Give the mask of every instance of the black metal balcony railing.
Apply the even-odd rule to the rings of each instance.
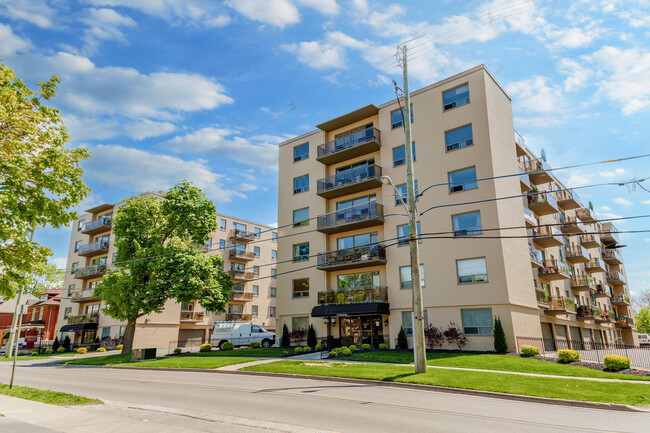
[[[82,232],[84,233],[97,230],[95,229],[107,229],[111,228],[112,224],[112,217],[100,217],[96,219],[88,222],[84,224]]]
[[[596,285],[595,281],[592,277],[587,275],[577,276],[571,279],[571,288],[588,288],[596,291]]]
[[[593,271],[600,272],[605,270],[606,268],[604,263],[603,260],[598,257],[594,258],[591,258],[585,265],[585,269],[588,271]]]
[[[565,254],[568,259],[578,259],[589,260],[589,255],[588,250],[580,245],[571,245],[569,249],[565,250]]]
[[[620,253],[617,249],[611,249],[607,248],[609,249],[603,249],[602,253],[604,260],[608,262],[609,263],[619,264],[623,262],[622,257]]]
[[[570,276],[570,269],[568,265],[564,262],[560,260],[554,259],[548,259],[544,261],[542,269],[539,270],[540,274],[558,274],[564,276],[568,279]]]
[[[386,261],[386,253],[384,245],[368,245],[332,251],[318,254],[317,259],[317,266],[320,268],[360,265],[369,262],[373,262]]]
[[[80,255],[92,253],[92,252],[107,251],[109,247],[109,242],[106,240],[101,240],[80,246],[77,252]]]
[[[612,297],[612,303],[621,303],[628,304],[630,303],[630,299],[628,296],[621,294],[617,294]]]
[[[586,208],[578,208],[580,209],[576,209],[576,216],[582,220],[583,221],[589,222],[594,221],[594,218],[592,213],[590,209]]]
[[[86,277],[95,276],[100,276],[104,274],[106,269],[106,264],[94,264],[96,265],[84,266],[86,267],[77,268],[74,273],[76,279],[81,279]]]
[[[369,220],[379,218],[383,218],[383,205],[375,203],[377,201],[370,201],[370,202],[351,207],[326,214],[318,216],[317,221],[317,230],[324,230],[346,225],[351,224],[360,224]]]
[[[98,323],[99,319],[99,313],[93,313],[91,314],[80,315],[72,316],[68,316],[67,318],[67,322],[68,324],[91,323]]]
[[[368,287],[341,289],[328,291],[322,291],[318,292],[318,302],[320,305],[329,304],[353,304],[379,302],[388,302],[388,289],[384,286],[377,287]]]
[[[577,314],[578,317],[587,318],[591,318],[595,317],[596,313],[596,309],[592,306],[586,305],[579,305],[576,310]],[[597,312],[600,313],[600,311]]]
[[[100,299],[94,295],[94,288],[87,288],[89,289],[75,290],[71,295],[71,302],[84,302],[95,299]]]
[[[376,127],[364,129],[341,138],[336,139],[318,146],[317,151],[317,160],[319,160],[340,152],[368,143],[375,142],[380,145],[380,132]]]
[[[579,220],[575,217],[571,216],[566,216],[563,214],[561,214],[560,222],[562,223],[561,230],[568,233],[579,233],[584,232],[584,224]]]
[[[601,245],[600,239],[597,235],[593,234],[582,234],[584,235],[580,235],[580,242],[584,245],[590,248],[592,248]]]
[[[317,194],[321,194],[331,190],[365,182],[374,179],[378,179],[382,174],[382,169],[380,166],[373,164],[363,166],[341,173],[321,179],[317,180]]]

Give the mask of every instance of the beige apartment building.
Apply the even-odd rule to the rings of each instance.
[[[272,227],[230,216],[218,215],[219,226],[205,248],[207,254],[222,254],[225,269],[231,276],[235,285],[224,315],[204,311],[197,302],[182,304],[169,300],[161,314],[149,314],[138,319],[134,340],[134,348],[144,348],[173,349],[177,347],[195,346],[209,341],[214,321],[222,320],[247,321],[259,324],[272,331],[276,328],[275,281],[271,276],[275,271],[275,233]],[[75,346],[94,342],[97,337],[102,341],[110,340],[115,342],[121,340],[126,328],[125,323],[112,318],[102,312],[103,301],[93,294],[94,288],[114,261],[116,251],[112,229],[112,215],[124,202],[114,204],[103,204],[90,209],[73,223],[63,292],[56,333],[62,340],[67,335]],[[142,194],[160,196],[163,192]]]
[[[531,153],[514,129],[510,97],[485,67],[481,65],[411,93],[416,190],[423,193],[418,199],[421,264],[425,321],[444,329],[452,322],[460,326],[468,338],[467,350],[493,350],[493,317],[501,317],[511,349],[515,347],[517,337],[552,338],[637,344],[622,258],[617,246],[616,228],[598,221],[552,173],[544,171],[546,163]],[[380,179],[387,175],[405,198],[406,178],[403,120],[396,100],[377,106],[371,104],[316,126],[316,130],[279,144],[278,307],[280,322],[295,330],[313,324],[320,339],[331,333],[338,344],[386,343],[393,348],[401,326],[412,335],[412,302],[407,217],[393,187]],[[512,176],[480,181],[476,180],[506,175]]]

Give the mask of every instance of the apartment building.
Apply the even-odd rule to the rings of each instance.
[[[273,268],[275,244],[272,240],[271,227],[229,216],[219,215],[219,228],[212,236],[205,249],[207,254],[221,254],[224,259],[224,269],[230,273],[236,284],[227,307],[228,314],[220,315],[203,310],[197,302],[182,304],[169,300],[161,313],[143,316],[137,320],[134,342],[134,348],[155,347],[159,349],[170,349],[209,342],[214,320],[244,320],[262,324],[273,329],[275,322],[275,292],[271,278],[255,281],[257,274],[270,276]],[[103,204],[90,209],[73,223],[63,293],[58,321],[58,335],[62,340],[67,335],[75,346],[100,340],[117,342],[122,339],[127,324],[102,313],[103,301],[94,294],[94,288],[114,261],[116,253],[112,231],[112,215],[124,202],[114,204]],[[163,192],[149,192],[142,195],[162,196]]]
[[[468,350],[493,350],[493,317],[501,317],[510,347],[515,347],[516,337],[576,338],[581,341],[621,341],[636,343],[622,261],[617,245],[615,227],[601,223],[550,173],[543,171],[547,163],[531,154],[514,129],[510,98],[483,64],[411,93],[414,167],[418,203],[422,283],[426,322],[445,329],[451,321],[460,326],[468,337]],[[369,105],[318,125],[316,130],[279,144],[278,307],[280,322],[295,330],[313,324],[320,339],[333,334],[336,344],[386,343],[393,348],[401,326],[412,335],[412,301],[407,217],[393,186],[381,181],[387,175],[402,195],[406,196],[405,148],[402,113],[395,100],[379,106]],[[510,177],[477,181],[510,173]]]

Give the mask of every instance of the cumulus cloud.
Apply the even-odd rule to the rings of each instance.
[[[56,14],[56,10],[52,8],[43,0],[0,0],[0,15],[12,20],[19,20],[28,22],[41,28],[54,28],[57,20]]]
[[[316,10],[322,14],[327,15],[333,16],[339,14],[339,6],[336,0],[296,0],[297,4],[312,8]]]
[[[85,45],[82,51],[86,53],[93,53],[97,50],[98,44],[102,41],[115,41],[126,42],[127,38],[120,28],[125,27],[136,27],[136,23],[130,17],[122,15],[112,9],[106,8],[95,9],[90,7],[80,21],[88,26],[84,31],[83,37]]]
[[[11,54],[24,51],[31,46],[31,43],[27,40],[20,37],[13,33],[12,29],[9,25],[5,25],[0,22],[0,56],[5,56]]]
[[[609,179],[622,176],[623,175],[627,173],[627,171],[623,168],[615,168],[617,169],[601,172],[599,173],[601,177]]]
[[[520,110],[525,112],[542,113],[556,113],[561,107],[565,106],[564,101],[564,95],[562,89],[554,83],[548,77],[540,76],[536,76],[520,81],[511,83],[506,87],[508,92],[513,95],[516,107]]]
[[[234,9],[238,12],[250,19],[282,28],[288,25],[294,24],[300,21],[300,15],[298,9],[289,0],[232,0],[225,3]]]
[[[569,188],[583,186],[591,184],[593,180],[593,176],[591,175],[581,174],[575,173],[570,175],[567,181],[567,185]]]
[[[594,72],[589,68],[578,62],[572,59],[565,58],[560,60],[558,67],[558,70],[567,77],[564,82],[564,89],[567,91],[577,90],[589,84],[590,80]]]
[[[221,27],[227,25],[230,21],[230,17],[223,11],[223,7],[216,2],[212,2],[201,0],[86,0],[91,4],[99,6],[117,6],[134,9],[146,14],[160,18],[175,25],[188,25],[210,27]]]
[[[611,199],[611,200],[613,203],[624,206],[631,206],[635,203],[627,199],[618,197],[616,198]]]

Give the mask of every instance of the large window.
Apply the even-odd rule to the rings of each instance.
[[[83,242],[80,240],[75,242],[74,252],[78,252],[80,247],[82,246]]]
[[[293,183],[293,193],[296,194],[304,192],[309,191],[309,175],[305,175],[300,177],[294,178]]]
[[[486,260],[483,256],[482,258],[466,259],[457,260],[456,263],[457,267],[458,283],[468,283],[487,282],[488,280]]]
[[[472,335],[493,335],[493,324],[492,311],[489,307],[488,309],[461,310],[462,322],[465,334]]]
[[[293,261],[296,262],[301,261],[305,261],[309,260],[309,243],[293,244]]]
[[[254,276],[259,276],[259,266],[253,266],[252,268]]]
[[[224,239],[220,239],[219,242],[219,249],[224,250],[225,248],[225,241]]]
[[[337,285],[338,289],[359,288],[376,287],[380,287],[380,278],[379,271],[374,271],[372,272],[367,272],[339,275],[338,278]]]
[[[309,278],[304,278],[302,279],[297,279],[293,280],[293,288],[292,293],[294,298],[309,297]]]
[[[346,209],[352,207],[356,206],[360,206],[376,200],[375,194],[372,195],[360,197],[353,199],[337,202],[336,207],[337,211]]]
[[[402,109],[398,109],[391,112],[391,121],[392,129],[398,128],[403,126],[403,111]],[[413,107],[411,103],[410,109],[410,113],[411,123],[413,123]]]
[[[225,219],[220,219],[220,230],[221,230],[225,231],[227,226],[227,220]]]
[[[412,311],[402,311],[402,325],[405,331],[406,335],[413,335],[413,315]],[[425,327],[427,326],[428,322],[428,315],[426,310],[424,310],[423,319]]]
[[[464,105],[470,102],[469,93],[469,88],[468,84],[465,84],[450,90],[443,92],[443,111],[445,111],[460,106]]]
[[[400,200],[400,195],[404,201],[404,203],[407,203],[407,185],[405,184],[401,184],[396,186],[396,187],[400,194],[401,195],[396,194],[395,192],[395,204],[397,205],[401,205],[402,203],[401,198]],[[414,189],[416,197],[416,201],[419,199],[417,198],[418,192],[418,184],[417,180],[415,181],[414,182]]]
[[[445,137],[446,151],[450,151],[462,148],[473,145],[473,141],[472,124],[445,132]]]
[[[476,167],[472,167],[448,173],[450,193],[460,192],[461,191],[475,189],[477,188],[477,184]]]
[[[298,145],[294,147],[294,162],[300,161],[309,158],[309,143],[303,143],[305,144]]]
[[[303,316],[299,317],[292,317],[291,324],[291,331],[299,329],[307,330],[309,326],[309,317],[307,316]]]
[[[309,209],[308,207],[306,208],[298,209],[293,211],[293,225],[294,227],[298,227],[305,226],[309,224]]]
[[[378,240],[378,235],[376,231],[372,233],[367,233],[343,238],[339,238],[337,241],[338,249],[346,249],[368,245],[372,244],[376,244]]]
[[[452,216],[454,235],[457,237],[475,235],[482,233],[480,211],[475,211],[471,212]]]
[[[253,285],[252,288],[252,292],[254,297],[258,297],[259,295],[259,285]]]
[[[253,247],[254,253],[254,257],[260,257],[260,248],[259,246],[255,246]]]
[[[411,266],[403,266],[399,268],[400,276],[400,289],[412,289],[412,277]],[[425,283],[424,268],[423,264],[420,264],[420,273],[421,287],[425,287]]]
[[[393,148],[393,161],[395,167],[400,166],[405,164],[406,160],[406,156],[405,145],[404,145]],[[416,161],[416,157],[415,142],[412,142],[412,147],[413,161]]]
[[[269,310],[269,317],[274,318],[272,317],[276,317],[276,307],[270,307]]]
[[[252,317],[258,317],[258,306],[256,305],[252,305],[251,308],[251,313]]]
[[[397,226],[398,244],[399,246],[408,245],[409,243],[409,225],[407,224]],[[422,239],[419,237],[421,233],[420,226],[420,222],[416,222],[417,227],[418,243],[422,243]]]
[[[256,227],[257,228],[254,228],[255,237],[258,239],[261,237],[261,229]]]

